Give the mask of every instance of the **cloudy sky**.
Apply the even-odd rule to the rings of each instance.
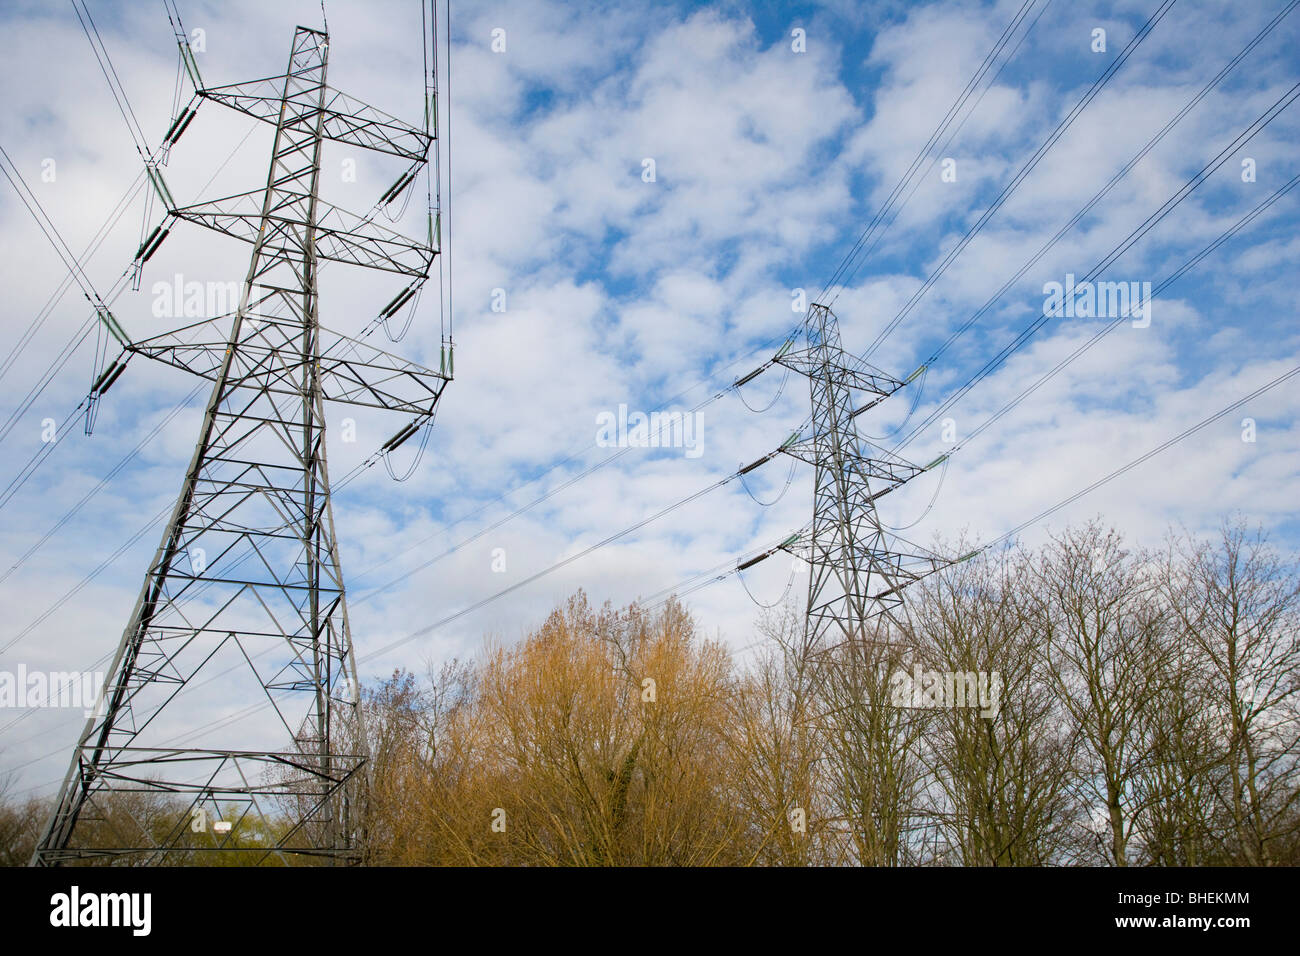
[[[423,295],[404,340],[379,346],[437,368],[441,312],[454,319],[456,373],[417,464],[418,441],[393,454],[392,472],[376,465],[335,495],[334,507],[363,677],[475,653],[486,636],[512,642],[574,589],[618,603],[659,593],[784,537],[811,519],[811,470],[781,456],[547,575],[439,624],[717,482],[779,445],[809,414],[808,382],[773,367],[737,391],[727,386],[763,363],[800,320],[799,301],[833,301],[846,349],[903,379],[960,331],[925,374],[858,422],[863,433],[921,465],[959,444],[952,460],[881,501],[882,520],[919,544],[995,539],[1300,364],[1295,189],[1156,296],[1145,319],[1123,322],[986,428],[980,427],[1109,324],[1103,317],[1054,316],[969,391],[961,388],[1044,313],[1045,286],[1107,264],[1101,279],[1158,285],[1300,172],[1300,107],[1284,108],[1116,260],[1106,257],[1293,89],[1300,18],[1283,3],[1048,2],[605,3],[451,2],[451,77],[443,75],[443,178],[450,167],[449,288]],[[116,646],[193,448],[206,392],[179,370],[136,359],[99,406],[93,437],[74,421],[29,479],[1,493],[0,669],[97,669]],[[71,2],[6,2],[0,12],[0,143],[55,225],[106,300],[136,251],[145,213],[138,152]],[[1292,378],[1022,533],[1025,542],[1100,514],[1138,544],[1156,544],[1172,524],[1203,534],[1238,510],[1289,549],[1300,545],[1294,502],[1300,463],[1300,378]],[[8,181],[0,184],[5,344],[0,350],[0,486],[18,480],[42,446],[42,421],[65,422],[94,377],[97,340],[86,301]],[[329,84],[417,124],[422,110],[420,4],[329,0]],[[319,2],[178,1],[205,82],[219,86],[283,71],[294,25],[322,26]],[[156,145],[171,122],[179,64],[162,2],[87,2],[148,145]],[[164,175],[181,205],[247,191],[264,182],[272,128],[209,102],[172,153]],[[176,283],[242,281],[249,247],[181,223],[112,310],[136,339],[185,321],[158,312]],[[61,777],[83,718],[76,710],[0,710],[0,768],[21,792],[42,792]],[[739,649],[753,644],[756,608],[804,585],[784,557],[691,594],[701,627]],[[323,198],[364,213],[403,170],[400,162],[330,143],[322,167]],[[602,448],[597,423],[619,411],[698,410],[696,448]],[[401,285],[331,263],[321,272],[323,325],[356,334]],[[401,418],[331,408],[330,474],[343,476],[403,425]],[[1178,122],[1002,294],[996,294],[1175,117]],[[213,691],[194,725],[245,709]],[[425,219],[421,193],[394,227],[419,236]],[[1283,11],[1289,12],[1216,85],[1203,89]],[[839,267],[880,210],[886,210],[861,254]],[[339,440],[342,418],[356,418],[356,442]],[[1125,56],[1095,97],[1090,88]]]

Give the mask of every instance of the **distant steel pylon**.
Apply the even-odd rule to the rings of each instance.
[[[940,462],[941,458],[922,469],[878,448],[872,455],[864,452],[854,419],[906,385],[842,349],[837,318],[828,306],[813,303],[804,324],[805,346],[782,353],[774,361],[809,378],[813,414],[810,434],[782,445],[781,451],[815,466],[812,525],[798,543],[810,566],[804,652],[818,654],[847,643],[876,640],[875,625],[882,616],[890,618],[903,601],[902,589],[945,563],[932,556],[894,550],[876,512],[876,500]]]
[[[386,446],[394,446],[430,419],[448,377],[319,326],[317,265],[327,259],[403,275],[409,284],[382,314],[407,301],[430,274],[438,229],[431,211],[427,243],[410,240],[319,199],[322,142],[330,140],[406,159],[412,168],[384,197],[391,200],[426,162],[433,134],[408,125],[326,86],[328,36],[298,26],[285,74],[248,83],[199,90],[199,95],[275,125],[274,144],[265,189],[179,208],[154,168],[149,173],[170,215],[252,243],[251,260],[237,312],[126,345],[129,351],[186,369],[215,383],[182,490],[116,653],[101,703],[80,737],[54,813],[31,862],[48,865],[89,857],[154,863],[193,862],[208,853],[250,853],[255,860],[298,853],[352,861],[358,854],[356,796],[364,780],[366,756],[356,669],[335,531],[326,458],[324,401],[401,411],[415,416]],[[269,701],[277,726],[238,732],[236,720]],[[213,700],[205,685],[234,673],[235,699]],[[195,728],[197,713],[225,718]]]

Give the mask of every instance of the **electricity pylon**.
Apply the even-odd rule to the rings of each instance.
[[[433,212],[427,242],[409,240],[319,198],[322,143],[329,140],[410,160],[406,184],[426,161],[434,136],[326,86],[328,36],[298,26],[285,74],[249,83],[199,90],[199,95],[270,123],[276,129],[265,189],[179,208],[155,168],[149,171],[170,215],[252,243],[250,263],[237,312],[126,345],[128,350],[184,369],[214,382],[196,447],[177,501],[111,666],[101,703],[81,734],[55,812],[31,862],[46,865],[97,857],[149,863],[192,862],[208,853],[250,853],[255,860],[298,853],[352,861],[358,853],[356,796],[363,791],[366,757],[357,679],[326,466],[324,401],[403,411],[416,417],[385,446],[394,446],[430,418],[448,377],[319,326],[317,269],[324,259],[400,274],[410,283],[393,302],[405,302],[428,276],[435,256]],[[269,702],[275,725],[240,728],[239,720]],[[228,697],[217,700],[203,688],[219,678]],[[222,718],[195,728],[197,715]]]
[[[810,434],[784,444],[780,450],[815,467],[812,525],[798,544],[810,566],[804,653],[820,654],[846,643],[870,642],[877,639],[879,618],[890,618],[903,601],[902,589],[943,564],[932,556],[894,551],[876,512],[876,500],[942,461],[942,457],[921,468],[880,449],[868,455],[856,430],[855,419],[906,385],[842,349],[837,318],[828,306],[813,303],[804,322],[805,346],[778,354],[774,362],[808,377],[813,413]]]

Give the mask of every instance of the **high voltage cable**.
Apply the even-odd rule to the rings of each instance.
[[[890,322],[880,332],[864,354],[869,357],[906,317],[1009,198],[1127,61],[1177,0],[1164,0],[1132,39],[1124,46],[1116,57],[1012,178],[966,233],[946,254]]]
[[[843,289],[856,275],[863,261],[872,254],[884,238],[889,228],[906,207],[917,190],[930,174],[940,158],[948,154],[949,148],[969,120],[974,115],[983,99],[1012,60],[1050,5],[1051,0],[1047,0],[989,83],[982,90],[972,106],[932,157],[924,173],[914,178],[911,187],[894,215],[866,249],[841,282],[830,302],[833,306]],[[822,291],[823,298],[829,288]]]
[[[1279,385],[1300,375],[1300,365],[1279,376],[1242,398],[1221,409],[1185,430],[1056,504],[1017,526],[1010,531],[986,545],[981,550],[987,550],[1016,536],[1027,527],[1039,522],[1094,490],[1106,484],[1182,441],[1216,421]]]
[[[81,19],[83,10],[78,8],[76,0],[70,1],[85,34],[120,112],[128,128],[135,146],[142,159],[150,155],[146,136],[136,117],[127,95],[100,35],[83,0],[82,5],[85,15],[85,20]],[[87,21],[91,24],[88,30]]]
[[[493,523],[459,542],[440,554],[418,566],[403,573],[397,580],[404,579],[446,557],[582,480],[614,461],[632,451],[636,446],[629,445],[621,448]],[[358,573],[353,580],[358,580],[442,535],[451,528],[483,512],[493,504],[504,499],[507,495],[540,479],[558,466],[576,458],[582,452],[576,452],[535,478],[516,487],[442,529],[414,543],[403,550]],[[708,398],[687,410],[685,414],[695,414],[703,408],[725,394],[725,390]],[[369,591],[350,603],[354,606],[373,597],[374,591]],[[663,422],[655,434],[661,436],[670,423]]]
[[[883,220],[896,198],[906,186],[932,147],[943,134],[1008,41],[1035,0],[1027,0],[986,55],[979,67],[948,111],[909,165],[903,176],[895,185],[875,215],[823,287],[822,296],[837,283],[869,237]]]
[[[1082,220],[1171,130],[1223,80],[1276,26],[1279,22],[1300,4],[1300,0],[1292,1],[1226,65],[1149,141],[1011,277],[969,318],[950,335],[946,341],[924,361],[927,366],[938,360],[961,334],[986,313],[1068,232]]]
[[[1108,253],[1079,281],[1090,282],[1116,261],[1198,187],[1238,149],[1261,131],[1300,95],[1300,81],[1294,85],[1193,176]],[[913,430],[895,449],[904,447],[1014,353],[1053,316],[1044,313],[1022,331]]]
[[[0,169],[49,242],[74,278],[85,296],[94,305],[103,303],[75,256],[33,192],[22,177],[17,166],[4,148],[0,145],[0,155],[9,166],[0,164]]]
[[[71,271],[63,279],[25,331],[18,338],[0,365],[0,380],[4,377],[13,366],[35,334],[48,318],[76,277]],[[98,249],[129,206],[130,202],[145,184],[145,175],[142,171],[128,189],[82,252],[76,259],[77,263],[87,262]]]
[[[63,443],[63,436],[70,425],[84,414],[89,403],[85,399],[67,416],[62,424],[56,426],[55,437],[48,441],[43,441],[39,449],[0,492],[0,511],[4,508],[12,498],[25,484],[43,462],[49,458],[57,447]]]
[[[0,576],[0,584],[6,579],[33,555],[73,518],[88,501],[106,487],[139,453],[156,436],[200,394],[204,383],[200,383],[189,393],[141,439],[127,455],[122,459],[89,491],[61,517],[56,522],[47,532],[6,570]]]
[[[1152,298],[1161,293],[1207,256],[1216,250],[1300,183],[1299,173],[1241,218],[1236,223],[1153,288]],[[1123,312],[1049,371],[998,410],[995,414],[973,431],[948,454],[952,454],[1003,417],[1009,411],[1051,379],[1110,332],[1129,319],[1131,309]]]
[[[857,257],[868,239],[884,220],[897,198],[907,186],[933,146],[945,132],[995,61],[1036,0],[1027,0],[1008,24],[965,87],[909,165],[902,178],[897,182],[867,226],[823,287],[818,301],[838,283]],[[890,220],[881,232],[887,230],[894,220]],[[1032,30],[1033,23],[1024,35]],[[905,200],[899,210],[907,204]],[[1010,55],[1003,65],[1011,59]]]

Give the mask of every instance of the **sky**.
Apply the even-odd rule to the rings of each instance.
[[[379,465],[334,494],[334,509],[363,679],[475,655],[487,639],[511,644],[577,588],[616,605],[660,593],[785,537],[811,520],[812,470],[783,455],[533,582],[531,576],[703,490],[778,447],[809,415],[808,380],[773,366],[738,390],[727,386],[765,363],[802,318],[800,302],[832,302],[845,349],[902,380],[957,334],[925,374],[857,421],[862,434],[918,464],[960,450],[880,502],[880,520],[913,542],[953,555],[957,541],[990,542],[1298,365],[1296,189],[1261,215],[994,422],[981,426],[1100,331],[1106,318],[1054,315],[969,391],[961,388],[1043,313],[1050,283],[1082,278],[1300,81],[1300,13],[1289,13],[1015,283],[996,293],[1287,5],[1175,2],[1081,112],[1072,113],[1157,9],[1159,2],[616,3],[451,1],[450,73],[441,76],[445,283],[421,296],[404,339],[376,345],[436,369],[443,318],[454,324],[455,372],[424,446],[410,441]],[[120,639],[163,526],[150,520],[175,501],[208,395],[180,370],[136,359],[99,404],[92,436],[73,423],[27,482],[0,493],[0,670],[100,670]],[[87,249],[140,173],[140,156],[71,3],[0,3],[0,143],[71,249]],[[1236,512],[1293,552],[1300,543],[1294,500],[1300,468],[1300,390],[1292,378],[1019,534],[1026,545],[1099,515],[1136,546],[1157,546],[1171,526],[1202,536]],[[43,420],[63,421],[89,391],[98,344],[93,331],[38,389],[92,311],[8,182],[0,184],[5,344],[0,350],[0,482],[8,484],[42,448]],[[1100,279],[1155,287],[1300,172],[1300,107],[1291,104],[1101,273]],[[418,125],[423,97],[419,4],[329,0],[329,85]],[[295,24],[322,27],[319,2],[177,2],[205,83],[218,86],[282,72]],[[140,129],[155,146],[172,121],[178,54],[162,2],[87,2]],[[164,176],[181,204],[244,192],[264,184],[272,128],[208,102],[170,155]],[[112,308],[135,339],[199,318],[164,314],[174,284],[242,281],[248,247],[182,223]],[[61,779],[83,718],[78,710],[0,710],[0,772],[16,793],[46,793]],[[785,555],[689,595],[701,630],[748,654],[761,606],[799,595],[806,581]],[[321,272],[321,324],[355,335],[401,287],[397,279],[329,263]],[[401,161],[327,143],[322,164],[322,198],[361,213],[403,172]],[[82,266],[105,298],[160,215],[139,190]],[[625,413],[698,409],[691,448],[602,447],[600,424]],[[329,408],[331,475],[345,475],[405,424],[398,416]],[[1009,25],[1011,38],[936,144],[927,142]],[[248,703],[213,691],[177,728],[239,713]],[[422,192],[392,226],[416,237],[425,229]],[[882,207],[889,211],[864,253],[839,269]],[[1019,172],[1064,119],[1075,117],[1023,177]],[[350,416],[357,440],[339,439]]]

